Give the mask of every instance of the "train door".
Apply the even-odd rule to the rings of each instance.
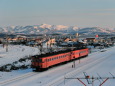
[[[45,65],[45,68],[49,67],[48,66],[48,60],[49,59],[45,58],[45,63],[44,61]]]
[[[72,54],[73,54],[71,50],[70,52],[70,56],[69,60],[72,60]]]

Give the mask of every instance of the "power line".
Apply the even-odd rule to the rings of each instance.
[[[65,79],[76,79],[82,84],[85,86],[88,86],[82,81],[85,80],[86,80],[88,84],[92,84],[92,86],[94,86],[94,82],[95,80],[99,80],[100,81],[100,85],[98,86],[102,86],[108,79],[115,79],[114,75],[113,74],[109,72],[112,77],[101,77],[97,72],[98,77],[93,77],[95,76],[90,77],[86,72],[83,72],[85,77],[81,77],[71,78],[66,78],[65,76]]]

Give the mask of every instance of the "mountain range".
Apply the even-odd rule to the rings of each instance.
[[[89,27],[81,28],[74,26],[57,25],[42,24],[40,25],[34,25],[20,26],[13,26],[3,27],[5,28],[0,27],[0,33],[16,34],[74,34],[78,33],[80,34],[89,35],[90,33],[90,35],[94,34],[92,35],[97,34],[115,34],[115,29],[107,28],[93,27]]]

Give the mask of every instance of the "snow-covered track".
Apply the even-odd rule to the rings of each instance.
[[[101,62],[108,60],[106,59],[110,58],[108,57],[113,55],[107,55],[109,56],[104,56],[89,63],[88,64],[78,68],[70,72],[66,73],[66,75],[59,77],[51,82],[44,85],[42,86],[63,86],[64,84],[64,77],[67,77],[65,78],[70,77],[68,78],[72,77],[71,78],[75,77],[80,74],[84,72],[83,71],[89,70],[93,68],[94,67],[98,66],[99,65],[103,63]],[[70,81],[72,80],[66,80],[66,83]]]
[[[39,74],[34,72],[30,72],[25,74],[24,74],[20,76],[15,77],[11,79],[3,81],[0,82],[0,86],[4,86],[8,85],[8,84],[19,80],[23,80],[23,79]]]

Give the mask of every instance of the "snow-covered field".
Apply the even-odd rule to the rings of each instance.
[[[20,58],[24,58],[24,57],[33,55],[38,54],[38,49],[36,48],[26,46],[18,45],[9,45],[8,48],[8,52],[6,52],[6,47],[2,48],[4,47],[1,45],[0,46],[0,66],[14,62],[14,61],[18,61]]]
[[[98,80],[94,80],[94,84],[93,86],[99,86],[99,84],[103,82],[107,77],[112,77],[111,73],[112,74],[115,76],[115,57],[114,59],[115,53],[115,47],[110,47],[112,48],[102,49],[104,50],[99,50],[96,52],[90,54],[87,57],[80,60],[80,64],[78,59],[76,62],[75,60],[75,68],[72,68],[73,62],[68,63],[60,66],[55,67],[43,72],[33,72],[31,68],[24,70],[17,70],[10,72],[0,72],[0,86],[84,86],[76,79],[64,79],[64,77],[67,78],[83,78],[85,77],[83,73],[84,72],[85,72],[91,76],[89,77],[97,77],[101,76],[106,78],[102,80],[103,79]],[[38,53],[38,51],[36,48],[26,47],[28,46],[11,46],[11,48],[9,48],[9,52],[6,53],[4,49],[1,46],[0,51],[0,65],[3,65],[7,63],[10,63],[16,60],[17,59],[21,58],[27,55],[30,55]],[[101,86],[115,86],[115,79],[109,79]],[[87,80],[81,79],[87,86],[91,86],[93,85],[87,83]],[[24,51],[21,50],[24,48]],[[14,49],[13,47],[14,47],[16,48]],[[95,51],[94,49],[93,51]]]

